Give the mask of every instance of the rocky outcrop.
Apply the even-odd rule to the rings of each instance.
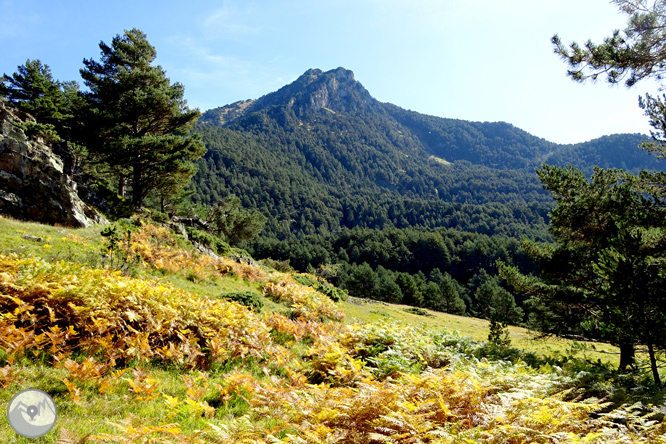
[[[84,227],[96,224],[109,223],[103,216],[82,201],[76,193],[76,183],[63,172],[63,162],[49,147],[38,140],[29,140],[21,128],[17,125],[18,119],[1,99],[0,102],[0,213],[19,219],[76,227]]]
[[[325,72],[318,69],[310,69],[293,82],[274,92],[261,97],[256,100],[246,100],[206,111],[199,119],[199,123],[221,126],[225,126],[254,112],[265,110],[275,107],[279,108],[286,106],[292,109],[296,116],[303,118],[307,113],[318,112],[347,113],[359,111],[384,114],[386,112],[379,102],[370,95],[360,82],[356,81],[352,71],[341,67]]]
[[[202,115],[199,120],[199,123],[204,124],[208,124],[220,126],[224,126],[226,124],[246,115],[257,100],[242,100],[207,112]]]

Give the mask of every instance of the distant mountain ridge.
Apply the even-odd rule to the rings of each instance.
[[[660,168],[657,160],[638,148],[643,136],[634,134],[610,135],[581,144],[560,145],[532,135],[506,122],[473,122],[425,115],[374,99],[349,69],[339,68],[326,72],[311,68],[292,83],[254,100],[248,100],[205,111],[195,129],[202,137],[209,151],[198,161],[199,171],[193,179],[194,202],[213,204],[229,194],[238,195],[245,207],[258,209],[269,218],[263,236],[272,239],[337,232],[342,228],[366,227],[379,228],[442,227],[502,236],[547,238],[546,224],[552,199],[537,178],[534,169],[545,162],[565,165],[570,162],[588,172],[596,165],[634,170]]]
[[[589,172],[595,166],[624,168],[633,171],[644,169],[664,169],[658,160],[636,147],[649,136],[637,134],[610,135],[582,143],[564,145],[554,143],[530,134],[506,122],[477,122],[431,116],[404,109],[392,104],[379,102],[356,80],[352,71],[341,67],[327,72],[311,68],[293,82],[258,99],[242,101],[209,110],[202,114],[200,123],[226,127],[233,126],[254,113],[263,112],[273,116],[278,109],[289,109],[298,119],[305,120],[312,119],[317,112],[344,113],[363,118],[363,114],[371,113],[390,121],[401,134],[414,140],[416,149],[425,157],[434,156],[450,162],[465,160],[472,163],[500,169],[532,168],[544,162],[564,165],[570,162]]]

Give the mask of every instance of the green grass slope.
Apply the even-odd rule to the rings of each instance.
[[[165,228],[138,222],[124,224],[116,248],[97,226],[80,231],[0,219],[0,404],[4,410],[14,394],[29,387],[41,388],[54,397],[60,415],[53,431],[38,441],[44,443],[287,443],[536,442],[549,443],[664,442],[665,431],[663,399],[642,374],[618,375],[594,353],[611,350],[595,343],[596,351],[567,341],[532,343],[526,330],[511,329],[512,342],[519,348],[497,347],[480,341],[488,332],[484,321],[439,314],[412,314],[402,306],[372,303],[352,299],[335,304],[326,296],[297,282],[292,276],[248,261],[206,257]],[[261,309],[244,306],[224,296],[239,291],[255,292],[264,301]],[[0,442],[32,442],[13,433],[7,422],[0,421]]]

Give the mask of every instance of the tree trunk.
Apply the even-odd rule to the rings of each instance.
[[[620,342],[620,362],[619,366],[618,371],[623,372],[629,367],[633,367],[635,363],[635,355],[634,344],[631,342]]]
[[[118,193],[123,199],[125,198],[127,182],[127,177],[123,175],[122,174],[119,178]]]
[[[649,353],[650,362],[654,380],[656,385],[661,388],[662,386],[658,370],[657,365],[654,349],[651,341],[649,341],[647,345]]]
[[[142,204],[144,196],[143,175],[140,159],[140,154],[139,156],[139,161],[134,164],[133,171],[132,189],[133,195],[133,204],[136,209],[140,208]]]

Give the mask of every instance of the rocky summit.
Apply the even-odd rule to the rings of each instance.
[[[316,112],[322,110],[330,112],[348,112],[361,108],[373,112],[384,112],[380,103],[371,96],[361,83],[355,80],[353,71],[340,67],[326,72],[319,69],[310,69],[291,83],[274,92],[265,95],[255,100],[244,100],[206,111],[200,119],[200,123],[210,124],[223,126],[231,123],[254,112],[276,107],[285,107],[290,109],[297,117],[302,118],[308,113]]]

